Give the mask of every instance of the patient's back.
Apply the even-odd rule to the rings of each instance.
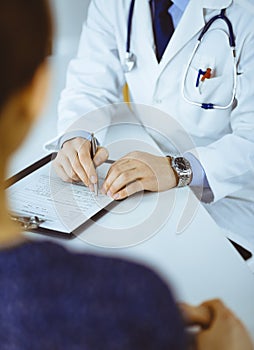
[[[28,243],[0,252],[0,305],[1,313],[0,342],[2,350],[9,349],[25,350],[34,349],[53,350],[62,349],[115,350],[184,349],[184,336],[182,323],[178,311],[168,288],[153,272],[141,266],[116,259],[99,257],[81,254],[71,254],[61,247],[51,243]]]

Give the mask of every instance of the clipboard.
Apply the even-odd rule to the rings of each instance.
[[[24,230],[31,232],[47,235],[53,237],[67,239],[72,239],[76,237],[82,229],[89,225],[103,216],[111,209],[117,205],[117,202],[112,199],[110,199],[106,196],[102,196],[106,199],[102,201],[101,206],[95,207],[94,208],[95,213],[89,214],[84,218],[77,221],[77,225],[72,229],[60,230],[44,227],[43,226],[47,221],[47,217],[40,215],[42,213],[30,213],[25,206],[21,211],[20,203],[18,206],[18,210],[15,209],[15,202],[11,207],[11,218],[20,224]],[[9,196],[14,198],[13,202],[17,201],[21,202],[23,198],[18,198],[20,192],[15,190],[16,188],[22,187],[22,181],[26,184],[26,180],[30,176],[36,176],[38,171],[38,180],[39,178],[40,170],[49,165],[56,157],[58,153],[54,152],[47,155],[24,169],[6,180],[5,183],[5,189],[11,193],[12,187],[17,186],[13,189],[13,193]],[[84,185],[78,184],[65,183],[55,176],[54,181],[59,182],[58,186],[62,186],[68,188],[78,186],[80,191],[84,194],[90,192],[90,197],[94,196]],[[114,160],[107,160],[104,164],[113,164]],[[38,194],[38,200],[41,200],[40,195],[42,194]],[[32,192],[32,197],[37,196]],[[54,197],[51,202],[54,203]],[[34,211],[32,207],[31,212]]]
[[[158,146],[149,134],[145,130],[143,125],[140,125],[139,121],[134,120],[129,111],[125,106],[123,111],[118,111],[122,121],[118,124],[116,119],[107,132],[106,144],[114,158],[117,159],[136,148],[141,151],[150,152],[160,155],[162,155],[162,153]],[[44,223],[48,220],[37,213],[12,212],[15,221],[19,221],[24,227],[29,227],[31,225],[30,231],[67,239],[73,238],[85,231],[85,229],[118,205],[120,201],[115,201],[111,198],[109,203],[102,206],[92,215],[82,221],[77,227],[73,228],[66,233],[58,229],[48,229],[44,227]],[[53,152],[29,166],[10,178],[6,180],[6,189],[7,191],[17,184],[21,183],[33,174],[47,166],[56,157],[57,153]],[[112,160],[108,160],[98,168],[100,170],[106,164],[111,164],[115,162]],[[127,121],[122,120],[123,115]],[[115,110],[113,114],[118,115]]]

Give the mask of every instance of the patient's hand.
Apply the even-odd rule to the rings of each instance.
[[[249,336],[245,328],[239,319],[219,300],[210,300],[196,307],[185,304],[180,304],[180,308],[182,312],[185,321],[187,325],[196,325],[201,327],[201,329],[196,335],[196,350],[253,350],[253,345]]]

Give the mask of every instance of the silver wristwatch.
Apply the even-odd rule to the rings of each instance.
[[[167,156],[170,158],[171,162],[172,169],[173,169],[175,173],[178,180],[177,187],[182,187],[186,186],[190,184],[192,180],[192,169],[190,163],[186,158],[182,157],[177,157]]]

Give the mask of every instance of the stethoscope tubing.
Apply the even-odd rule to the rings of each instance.
[[[192,105],[203,108],[204,109],[214,109],[225,110],[229,108],[233,103],[235,98],[237,85],[237,63],[235,53],[235,48],[232,48],[233,66],[233,74],[234,78],[232,96],[230,101],[227,105],[223,106],[217,105],[210,103],[202,103],[193,101],[187,97],[185,93],[185,89],[188,72],[194,57],[202,41],[198,40],[190,57],[186,66],[186,68],[183,76],[182,85],[182,95],[185,101]]]
[[[229,32],[229,44],[230,46],[235,48],[235,39],[232,24],[230,20],[227,17],[225,13],[226,11],[226,9],[222,9],[220,14],[217,15],[211,18],[205,25],[201,33],[198,38],[198,41],[201,41],[204,36],[207,32],[213,23],[217,20],[221,19],[226,22]]]
[[[236,94],[237,84],[237,64],[235,48],[235,38],[233,30],[232,24],[225,14],[226,9],[222,9],[221,14],[217,15],[212,18],[207,22],[198,38],[198,40],[190,57],[186,66],[185,72],[183,76],[182,85],[182,95],[185,101],[192,105],[202,108],[206,110],[211,109],[225,110],[231,107],[234,102]],[[218,105],[211,103],[202,103],[193,101],[186,96],[185,91],[186,81],[188,73],[190,67],[194,57],[205,35],[215,21],[219,20],[219,19],[223,20],[227,25],[229,33],[228,37],[229,39],[229,45],[232,51],[232,55],[233,61],[232,63],[233,67],[233,84],[232,95],[231,99],[227,105],[223,106]]]
[[[236,95],[237,81],[237,65],[235,49],[235,38],[232,23],[228,18],[225,13],[227,9],[222,9],[220,13],[209,20],[205,25],[198,38],[198,40],[191,55],[189,59],[183,76],[182,85],[182,95],[185,101],[192,105],[200,107],[204,109],[214,109],[225,110],[229,108],[233,103]],[[185,91],[186,81],[189,69],[196,53],[205,35],[215,21],[219,20],[219,19],[224,21],[227,25],[229,34],[228,36],[229,42],[230,47],[232,51],[233,63],[233,73],[234,77],[232,95],[230,102],[224,106],[216,105],[212,103],[202,103],[193,101],[185,95]],[[136,58],[134,54],[130,51],[131,45],[132,24],[135,2],[135,0],[132,0],[130,6],[129,14],[128,18],[127,31],[126,52],[124,69],[125,73],[129,73],[134,67],[136,63]]]
[[[131,38],[132,28],[132,22],[134,10],[135,0],[132,0],[131,3],[129,13],[128,19],[127,32],[126,50],[126,53],[130,53]]]

